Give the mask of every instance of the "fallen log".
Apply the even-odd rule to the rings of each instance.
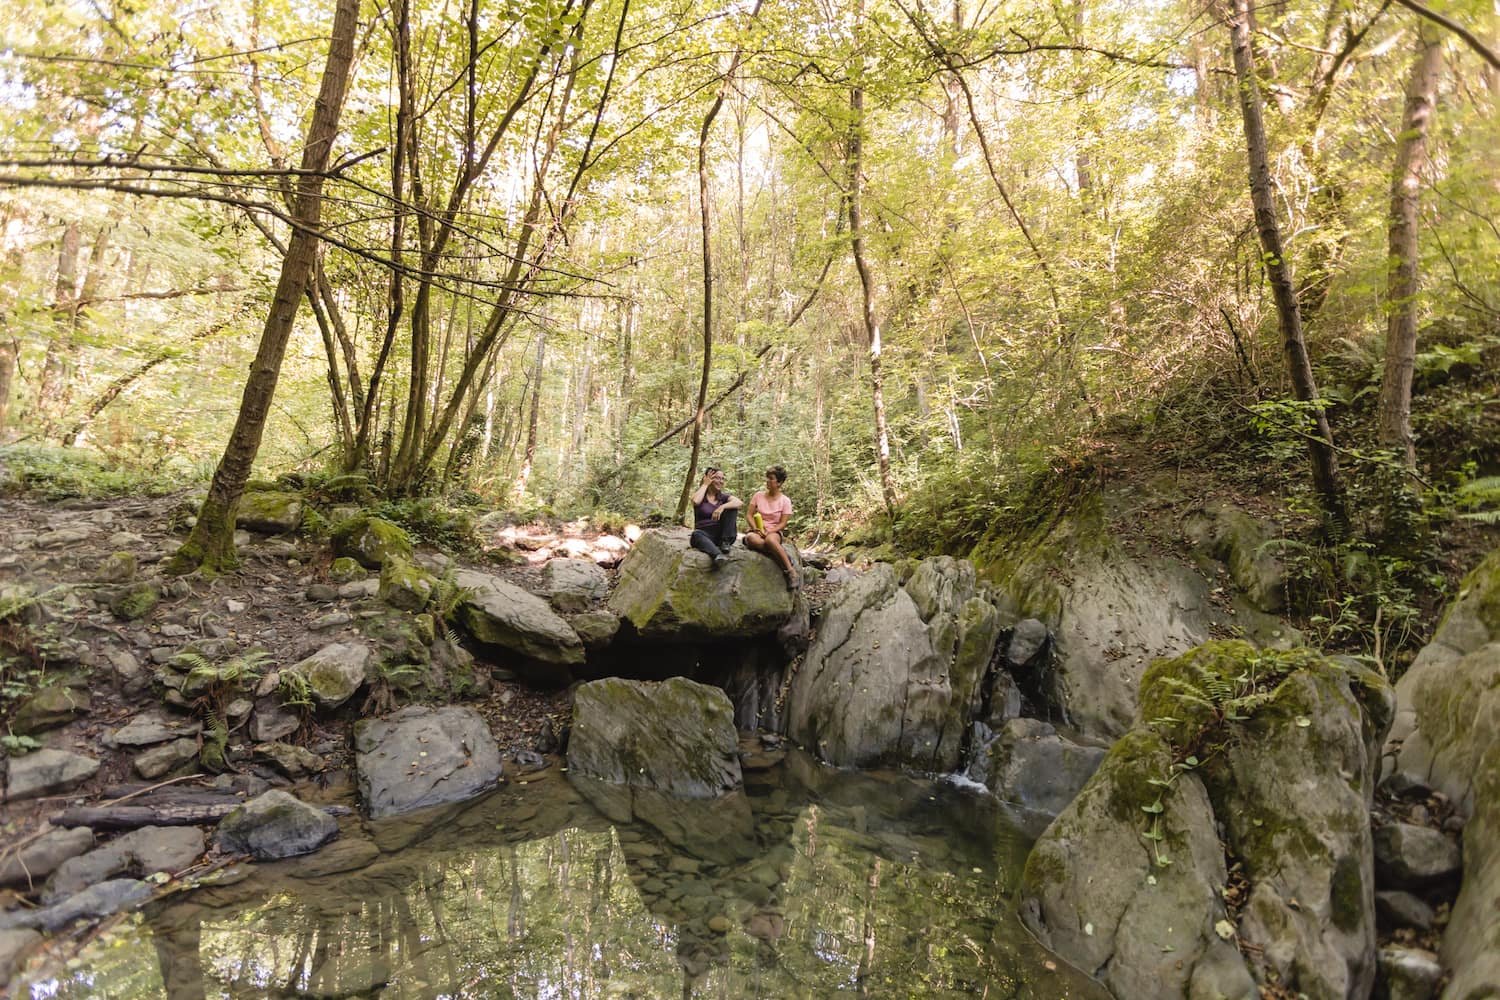
[[[62,827],[86,826],[95,829],[125,830],[149,826],[203,825],[216,824],[244,802],[236,800],[209,804],[124,805],[115,806],[73,807],[53,815],[49,818],[53,826]],[[324,806],[322,811],[333,816],[347,815],[353,812],[348,806]]]

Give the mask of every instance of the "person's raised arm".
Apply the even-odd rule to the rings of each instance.
[[[693,494],[691,498],[691,504],[696,505],[703,502],[710,482],[711,473],[705,473],[699,486]]]

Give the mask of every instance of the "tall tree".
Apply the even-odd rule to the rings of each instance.
[[[1233,0],[1233,8],[1228,17],[1234,66],[1246,142],[1251,198],[1262,250],[1263,262],[1275,301],[1285,356],[1296,399],[1307,409],[1316,430],[1307,436],[1315,489],[1333,531],[1342,534],[1347,528],[1348,519],[1331,428],[1319,396],[1303,333],[1300,309],[1275,207],[1264,118],[1251,41],[1253,14],[1251,0]]]
[[[1420,290],[1419,261],[1419,218],[1421,186],[1428,159],[1426,141],[1434,110],[1442,53],[1436,30],[1424,23],[1418,26],[1417,51],[1407,83],[1401,130],[1398,135],[1391,181],[1388,238],[1390,268],[1386,293],[1387,323],[1384,370],[1379,401],[1379,437],[1382,444],[1400,453],[1408,468],[1415,468],[1416,456],[1411,427],[1411,396],[1417,337],[1417,296]]]
[[[691,453],[675,515],[679,521],[685,516],[694,487],[706,414],[712,364],[714,285],[708,144],[712,126],[722,107],[728,90],[741,61],[743,49],[737,45],[722,77],[714,100],[705,115],[700,128],[697,155],[697,174],[699,194],[702,255],[703,323],[703,352],[700,381],[691,435]],[[752,21],[758,13],[763,0],[758,0],[750,15]]]
[[[192,533],[168,565],[168,571],[181,574],[199,569],[214,573],[237,564],[233,538],[236,512],[261,441],[290,334],[311,273],[318,246],[322,187],[346,94],[358,20],[359,0],[337,0],[328,53],[306,140],[291,214],[294,226],[260,342],[247,379],[238,416]]]

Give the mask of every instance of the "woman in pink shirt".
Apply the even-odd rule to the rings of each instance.
[[[783,532],[792,512],[792,503],[782,489],[787,473],[783,467],[776,465],[766,470],[765,489],[755,493],[749,503],[752,528],[744,537],[746,546],[769,556],[779,564],[787,580],[788,589],[795,591],[801,588],[801,580],[783,545]],[[756,526],[757,514],[761,524]]]

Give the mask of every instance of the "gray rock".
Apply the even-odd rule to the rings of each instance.
[[[21,735],[33,734],[65,725],[92,710],[92,698],[86,689],[65,684],[52,684],[42,688],[23,700],[16,709],[9,725],[10,732]]]
[[[1396,687],[1399,706],[1388,749],[1398,753],[1396,771],[1445,793],[1467,820],[1463,828],[1464,872],[1462,886],[1443,937],[1441,958],[1453,975],[1444,996],[1455,997],[1500,996],[1500,911],[1493,903],[1500,895],[1500,611],[1500,549],[1494,550],[1465,578],[1431,642],[1423,648]]]
[[[372,598],[378,595],[379,589],[379,579],[371,578],[344,583],[337,588],[337,597],[347,600],[355,600]]]
[[[1007,672],[1001,670],[995,672],[986,718],[982,721],[992,730],[998,730],[1009,720],[1019,717],[1023,707],[1022,694],[1014,678]]]
[[[1460,849],[1439,830],[1403,823],[1394,823],[1375,829],[1374,836],[1376,873],[1382,885],[1393,888],[1419,888],[1458,874],[1463,867]]]
[[[24,927],[55,931],[80,918],[99,919],[135,906],[149,899],[153,893],[152,887],[145,882],[129,879],[116,879],[96,884],[53,906],[31,911],[15,911],[0,914],[0,930]]]
[[[64,527],[42,533],[35,540],[36,547],[43,549],[54,549],[73,546],[90,541],[94,536],[93,531],[85,527]]]
[[[733,707],[722,690],[678,677],[661,682],[608,678],[581,685],[575,692],[572,730],[568,746],[569,773],[603,782],[655,790],[674,797],[698,799],[716,798],[743,785]]]
[[[1275,540],[1280,532],[1273,526],[1256,519],[1240,508],[1226,504],[1212,504],[1184,519],[1185,534],[1202,550],[1225,563],[1235,584],[1255,608],[1263,612],[1277,612],[1283,608],[1286,594],[1286,569]]]
[[[1369,672],[1353,673],[1308,650],[1269,654],[1242,642],[1215,642],[1152,666],[1140,688],[1141,722],[1113,746],[1100,769],[1038,841],[1026,863],[1021,892],[1023,916],[1047,945],[1083,969],[1097,969],[1117,996],[1223,996],[1224,982],[1247,984],[1228,954],[1203,967],[1196,959],[1235,938],[1260,957],[1256,971],[1308,996],[1355,997],[1367,995],[1375,974],[1374,875],[1368,813],[1378,749],[1389,721],[1389,686]],[[1182,695],[1233,687],[1235,677],[1262,676],[1263,697],[1245,705],[1243,720],[1221,718],[1212,706]],[[1252,886],[1236,927],[1222,911],[1223,853],[1242,859]],[[1177,770],[1171,764],[1201,739],[1207,725],[1216,751],[1212,768]],[[1175,863],[1152,869],[1151,854],[1159,849]],[[1216,968],[1213,988],[1198,977]]]
[[[217,834],[218,848],[225,853],[248,854],[258,860],[271,860],[291,857],[312,852],[338,835],[338,825],[331,816],[283,791],[273,790],[261,795],[233,811],[220,822]]]
[[[40,749],[24,756],[9,759],[3,801],[14,801],[70,791],[90,778],[99,770],[100,761],[82,755],[55,749]]]
[[[132,579],[135,575],[137,568],[137,562],[135,556],[127,551],[119,551],[111,554],[99,565],[94,575],[95,580],[102,583],[123,583]]]
[[[1021,620],[1015,627],[1005,653],[1006,666],[1014,673],[1022,673],[1036,666],[1034,662],[1050,638],[1050,631],[1045,624],[1034,618]]]
[[[984,750],[980,761],[984,766],[971,777],[985,784],[1000,800],[1018,804],[1034,811],[1056,816],[1068,805],[1098,768],[1107,753],[1101,748],[1078,745],[1059,736],[1050,724],[1030,719],[1013,719],[1006,723],[997,736]]]
[[[302,498],[298,493],[275,491],[247,491],[242,496],[237,510],[236,523],[238,527],[266,534],[281,534],[297,531],[302,522],[304,506]]]
[[[169,717],[159,712],[149,711],[136,716],[124,726],[112,732],[103,742],[110,747],[134,747],[149,746],[181,738],[195,736],[202,731],[202,724],[199,720],[180,717]]]
[[[690,529],[651,529],[642,534],[623,561],[609,603],[610,610],[631,623],[635,631],[645,638],[669,642],[692,642],[772,635],[793,610],[793,598],[778,567],[770,558],[737,545],[730,550],[726,565],[715,571],[708,556],[689,547]],[[794,546],[788,550],[796,562]]]
[[[327,764],[321,756],[305,748],[279,741],[257,744],[253,749],[257,755],[267,760],[287,777],[296,779],[326,770]]]
[[[329,569],[329,579],[336,584],[340,584],[364,579],[368,574],[364,567],[355,558],[344,556],[333,559]]]
[[[133,762],[134,768],[141,777],[149,780],[161,777],[190,762],[196,762],[199,752],[199,744],[195,738],[181,738],[161,746],[155,747],[137,756]]]
[[[938,557],[919,564],[905,589],[898,585],[893,567],[882,563],[838,590],[824,610],[818,633],[792,683],[786,702],[788,734],[826,761],[843,766],[869,766],[886,763],[930,771],[952,771],[958,762],[963,735],[981,708],[983,677],[999,635],[1000,617],[994,606],[976,596],[973,567],[949,557]]]
[[[0,863],[0,886],[38,884],[65,862],[91,849],[93,845],[93,833],[88,827],[51,829],[13,853],[8,852]]]
[[[354,619],[352,615],[345,611],[334,611],[314,618],[307,626],[312,631],[329,631],[340,628],[351,623]]]
[[[205,844],[203,832],[195,826],[161,827],[147,826],[126,833],[107,844],[64,862],[47,882],[42,895],[42,903],[51,905],[73,896],[88,887],[122,873],[141,878],[157,872],[176,873],[192,865],[204,852]]]
[[[1409,892],[1398,890],[1377,891],[1375,898],[1377,916],[1381,925],[1388,928],[1412,928],[1425,931],[1432,929],[1436,912],[1425,901]]]
[[[484,644],[501,647],[547,664],[568,665],[583,663],[584,653],[582,641],[570,625],[553,611],[546,601],[499,577],[471,570],[460,570],[455,575],[455,582],[465,595],[459,607],[459,618],[474,639]]]
[[[1428,1000],[1436,995],[1437,987],[1443,975],[1443,969],[1432,953],[1419,949],[1392,946],[1380,949],[1378,960],[1378,972],[1373,1000]]]
[[[483,718],[472,709],[455,706],[440,708],[409,706],[383,719],[363,720],[355,724],[356,769],[360,793],[373,819],[390,816],[425,807],[466,800],[492,788],[501,776],[502,766],[498,746]]]
[[[345,703],[366,681],[366,671],[372,655],[370,647],[362,642],[332,643],[325,646],[312,655],[290,667],[288,671],[298,673],[307,679],[314,699],[320,707],[333,708]]]
[[[567,616],[567,621],[580,638],[586,650],[606,648],[612,641],[620,628],[620,618],[609,611],[587,611]]]
[[[106,651],[106,657],[111,666],[123,681],[132,681],[139,677],[142,671],[142,666],[138,657],[128,650],[117,648],[111,648]]]
[[[26,954],[41,941],[41,935],[34,930],[26,929],[0,930],[0,990],[5,987],[18,969]]]
[[[259,743],[272,742],[295,733],[300,726],[301,720],[295,712],[282,705],[273,697],[258,698],[250,726],[250,734],[252,739]]]
[[[1168,743],[1144,727],[1117,741],[1093,778],[1036,843],[1025,864],[1020,891],[1021,918],[1043,944],[1083,970],[1096,970],[1115,997],[1228,997],[1251,1000],[1259,995],[1236,948],[1214,932],[1215,925],[1228,920],[1221,895],[1227,876],[1208,795],[1195,774],[1186,775],[1164,790],[1160,849],[1173,863],[1155,867],[1151,847],[1141,836],[1148,828],[1139,803],[1115,804],[1123,788],[1150,789],[1147,780],[1165,772],[1173,757]],[[1211,968],[1220,991],[1211,993],[1202,979]],[[1221,990],[1225,981],[1241,985],[1235,992]]]
[[[544,570],[544,584],[553,608],[562,613],[586,612],[594,603],[607,597],[609,589],[608,578],[603,569],[591,560],[577,559],[553,559],[548,562]]]
[[[309,586],[304,594],[309,601],[325,603],[339,599],[339,588],[333,585],[317,583]]]

